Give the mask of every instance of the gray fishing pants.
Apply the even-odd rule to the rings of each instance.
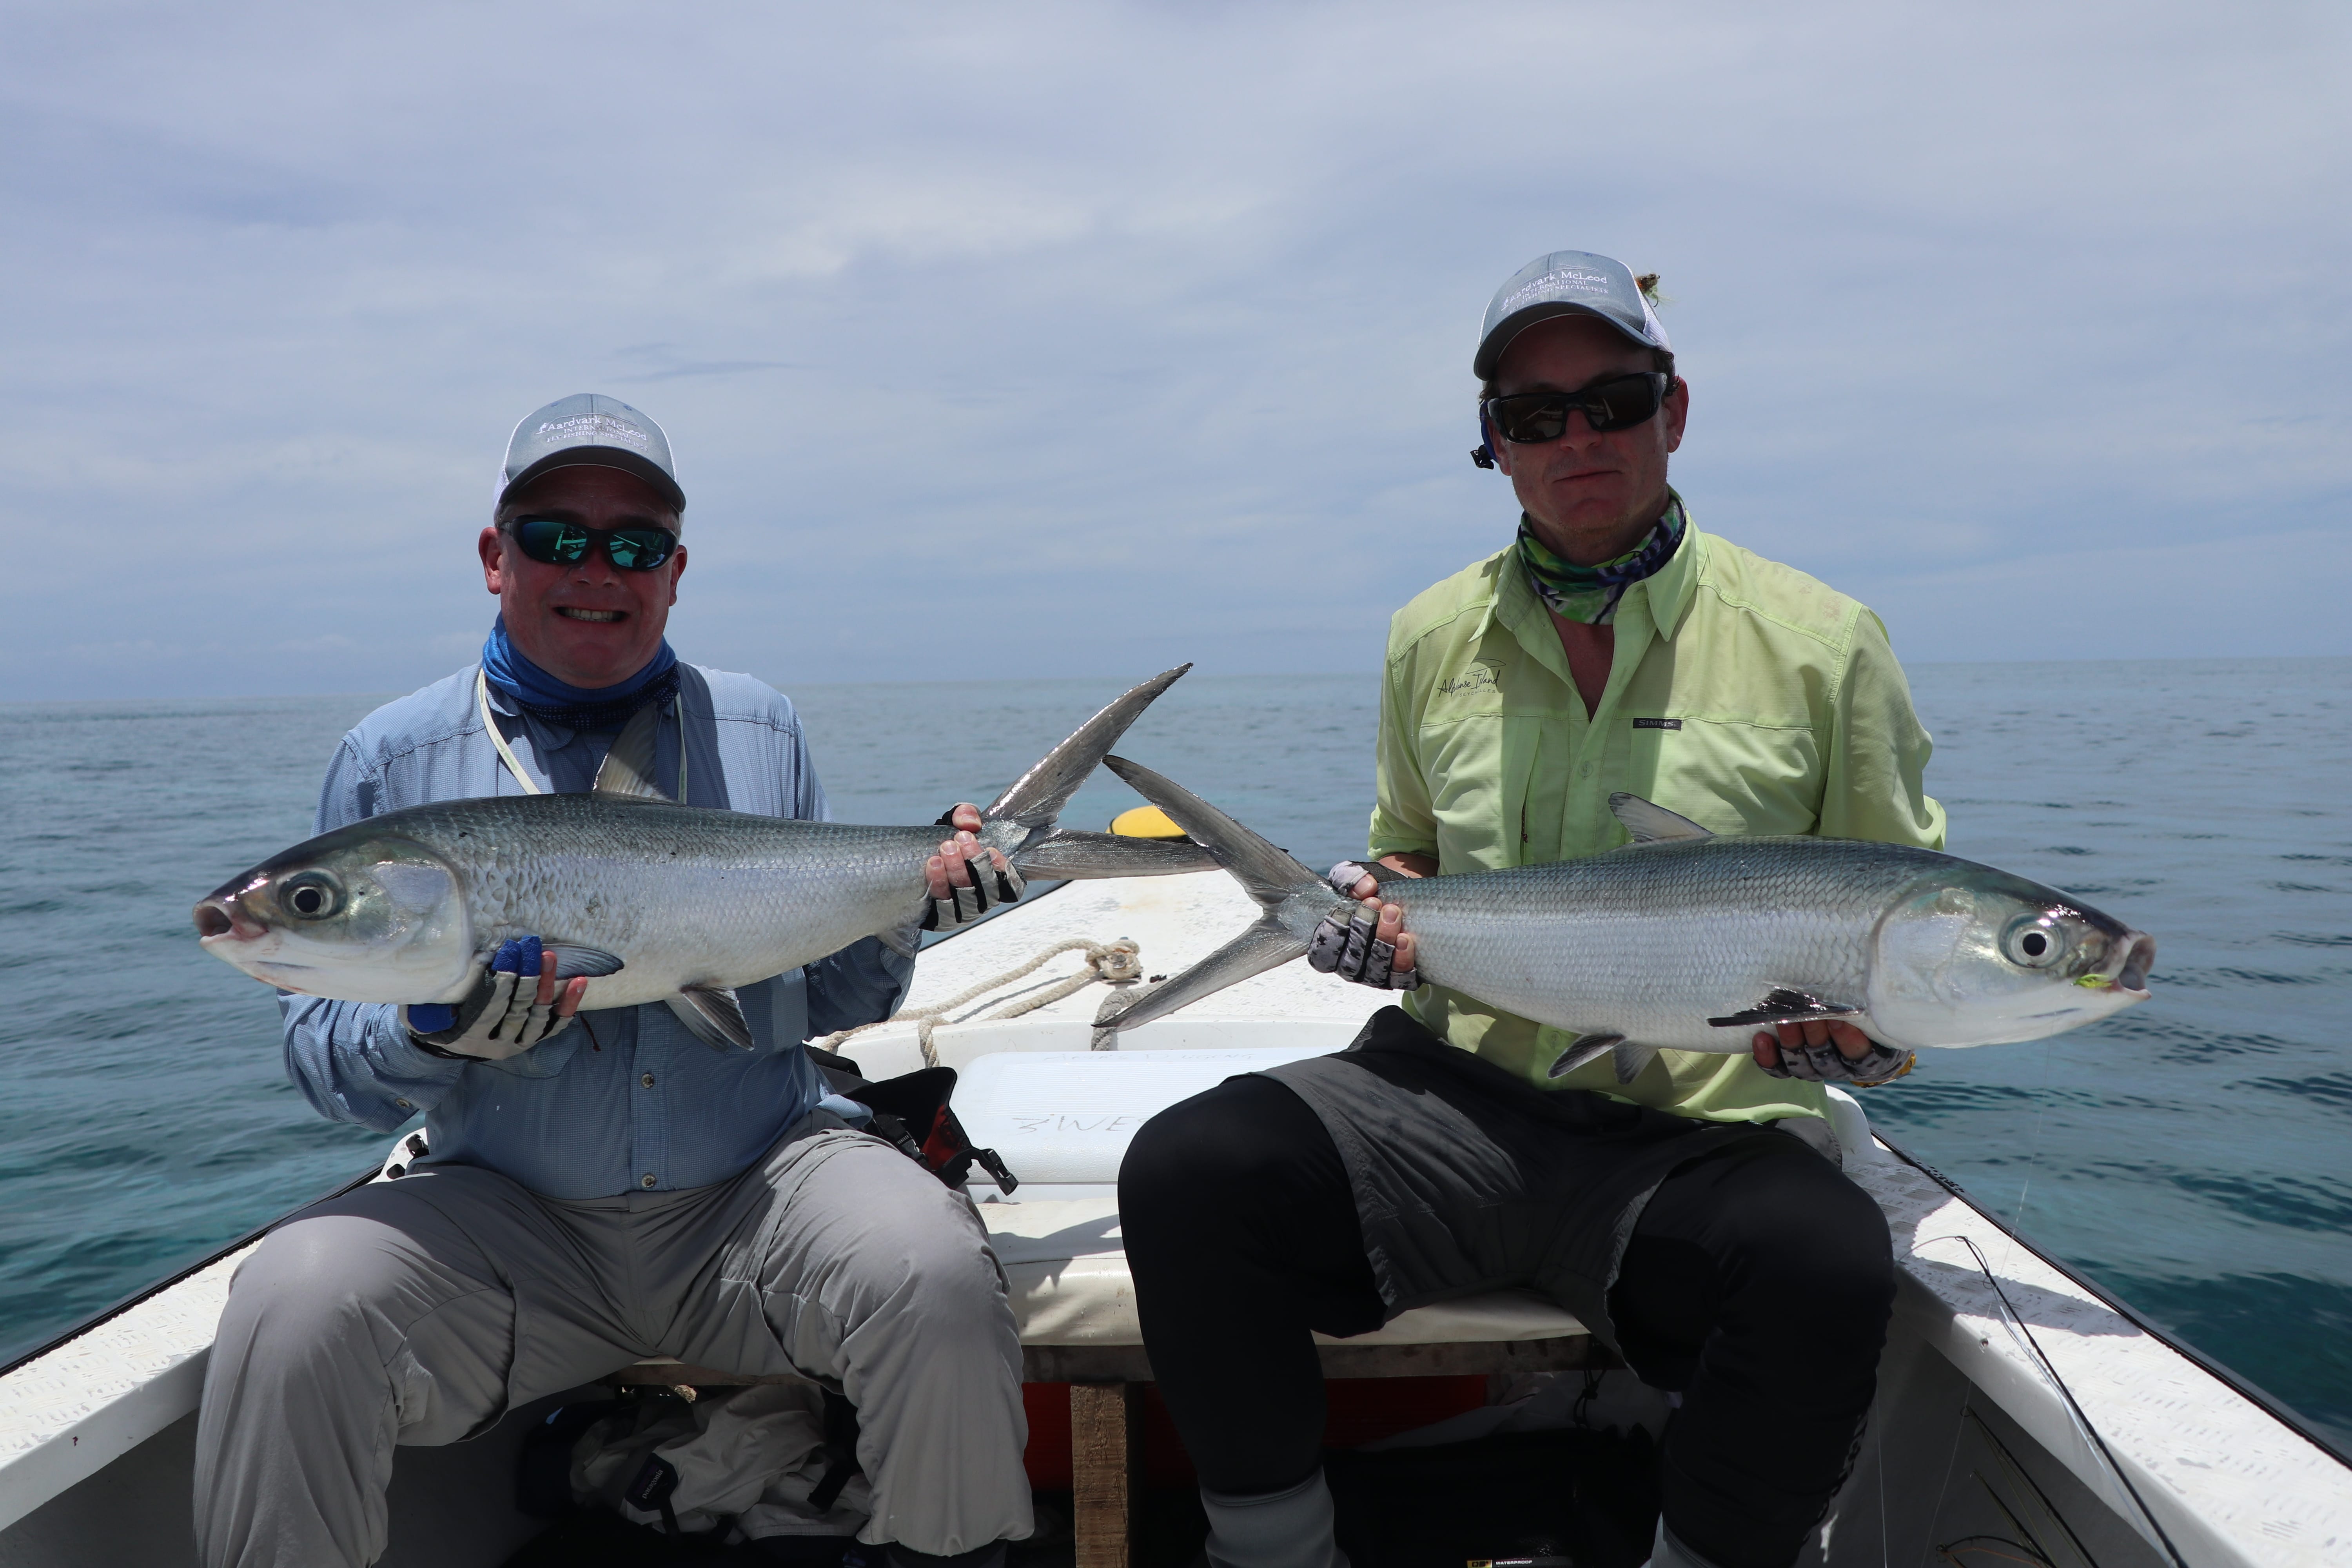
[[[914,1162],[822,1111],[812,1112],[740,1176],[706,1188],[578,1201],[550,1200],[484,1169],[428,1164],[311,1207],[275,1229],[236,1274],[207,1370],[196,1440],[194,1519],[203,1561],[213,1568],[362,1568],[387,1548],[387,1494],[395,1445],[445,1445],[485,1431],[509,1407],[593,1380],[652,1353],[740,1374],[799,1373],[836,1384],[858,1409],[860,1461],[872,1486],[875,1513],[860,1537],[946,1556],[1030,1533],[1020,1350],[1002,1274],[968,1205]]]

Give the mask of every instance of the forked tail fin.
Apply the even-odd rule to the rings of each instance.
[[[1307,951],[1307,943],[1294,936],[1268,912],[1233,941],[1173,978],[1159,985],[1110,997],[1102,1005],[1094,1023],[1093,1050],[1115,1049],[1118,1032],[1149,1023],[1249,977],[1300,956]]]
[[[1264,908],[1273,909],[1300,892],[1328,891],[1325,879],[1284,851],[1214,806],[1150,769],[1114,755],[1104,758],[1104,765],[1168,815],[1242,883],[1245,890]]]
[[[1152,840],[1058,827],[1058,815],[1127,729],[1158,696],[1192,667],[1188,663],[1138,685],[1098,711],[1013,784],[982,813],[985,820],[1028,831],[1016,843],[1006,839],[1002,846],[1023,876],[1051,879],[1118,878],[1178,874],[1215,869],[1218,863],[1208,851],[1192,843]]]
[[[1224,988],[1305,953],[1308,944],[1282,922],[1277,912],[1291,898],[1304,896],[1325,903],[1338,901],[1322,879],[1286,852],[1215,807],[1150,769],[1112,755],[1104,764],[1161,809],[1234,876],[1266,913],[1241,935],[1170,981],[1150,989],[1112,997],[1097,1012],[1093,1045],[1096,1049],[1115,1048],[1118,1033],[1163,1016]]]
[[[982,813],[986,821],[1008,820],[1034,832],[1053,829],[1059,814],[1127,729],[1157,697],[1192,667],[1189,662],[1140,683],[1102,709],[1012,784]]]

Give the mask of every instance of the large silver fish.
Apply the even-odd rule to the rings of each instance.
[[[2062,892],[1991,868],[1916,847],[1802,837],[1721,837],[1639,797],[1620,793],[1610,803],[1634,842],[1589,859],[1381,883],[1382,899],[1398,904],[1416,942],[1419,977],[1579,1037],[1548,1069],[1554,1078],[1610,1054],[1620,1082],[1630,1082],[1661,1048],[1745,1055],[1758,1027],[1806,1019],[1843,1019],[1895,1048],[1970,1047],[2055,1036],[2145,1000],[2155,941]],[[1160,987],[1108,1000],[1097,1017],[1097,1043],[1306,952],[1317,923],[1348,906],[1323,879],[1220,811],[1153,772],[1112,756],[1106,763],[1208,847],[1266,911],[1242,937]]]
[[[224,884],[194,909],[204,949],[257,979],[292,992],[359,1002],[455,1003],[469,992],[488,954],[509,937],[541,935],[564,978],[591,975],[583,1007],[610,1008],[662,1001],[711,1044],[751,1044],[731,989],[815,960],[870,934],[911,955],[928,900],[924,866],[942,837],[940,826],[871,826],[791,820],[674,805],[648,784],[656,710],[648,708],[616,740],[593,793],[478,798],[421,805],[362,821],[293,847]],[[1029,877],[1110,877],[1214,869],[1215,862],[1193,847],[1058,829],[1055,817],[1119,735],[1189,665],[1140,684],[1102,710],[985,808],[980,838]]]

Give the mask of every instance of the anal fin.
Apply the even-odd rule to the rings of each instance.
[[[919,911],[903,924],[877,933],[877,939],[891,951],[911,960],[919,955],[923,932],[922,915]],[[929,899],[926,893],[922,910],[929,911]]]
[[[734,991],[716,987],[694,986],[666,999],[668,1006],[685,1027],[697,1037],[722,1052],[733,1046],[753,1050],[757,1047]]]
[[[1771,990],[1757,1005],[1726,1016],[1708,1018],[1708,1025],[1718,1027],[1765,1026],[1786,1023],[1835,1019],[1860,1014],[1861,1007],[1829,1002],[1807,993],[1783,987]]]
[[[1612,1056],[1614,1076],[1621,1086],[1630,1084],[1643,1072],[1658,1054],[1655,1047],[1621,1039],[1612,1047]]]

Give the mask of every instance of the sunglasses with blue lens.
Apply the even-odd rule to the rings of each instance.
[[[594,548],[602,547],[613,565],[621,571],[652,572],[666,563],[677,548],[677,536],[668,530],[646,525],[601,531],[555,518],[526,517],[514,520],[506,529],[525,556],[546,564],[569,565],[582,562]]]

